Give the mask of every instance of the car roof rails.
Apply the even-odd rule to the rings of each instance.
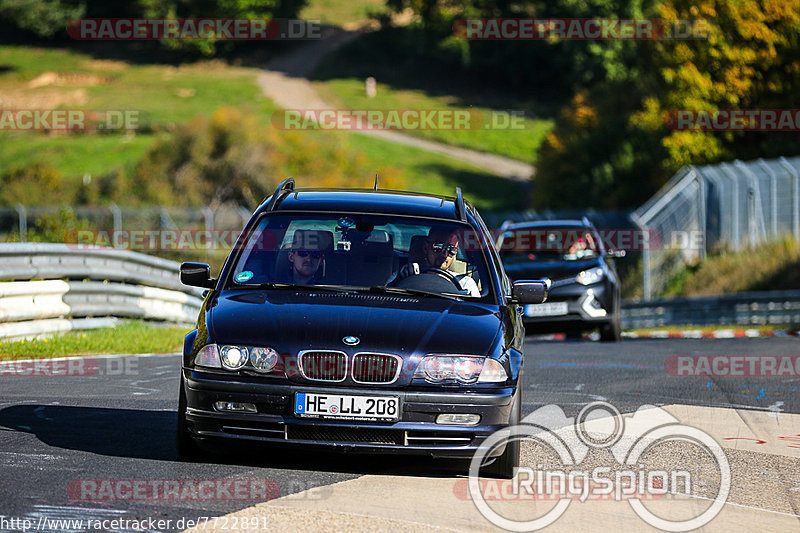
[[[456,197],[455,208],[456,214],[461,222],[466,222],[466,210],[461,188],[457,186],[456,191]]]
[[[294,190],[295,186],[295,180],[292,178],[287,178],[279,184],[272,196],[266,208],[266,211],[272,211],[277,203],[278,200],[281,194],[284,190],[289,191]]]

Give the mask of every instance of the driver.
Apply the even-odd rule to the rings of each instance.
[[[433,228],[423,243],[423,255],[421,263],[410,263],[402,267],[398,273],[397,280],[404,279],[412,275],[420,274],[420,268],[437,268],[447,271],[454,261],[459,249],[459,239],[457,231],[451,231]],[[459,283],[462,289],[467,291],[470,296],[480,297],[480,291],[475,281],[467,274],[458,275],[451,272]]]

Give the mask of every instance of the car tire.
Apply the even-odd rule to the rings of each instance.
[[[181,378],[178,407],[178,415],[176,427],[176,449],[179,460],[185,462],[195,462],[202,458],[203,452],[195,440],[191,435],[186,425],[186,416],[187,402],[184,387],[183,378]]]
[[[614,311],[609,322],[600,328],[600,342],[620,342],[622,329],[621,326],[621,311],[619,303],[619,298],[617,298],[614,307]]]
[[[519,437],[508,441],[504,452],[493,460],[493,462],[481,469],[481,476],[503,479],[512,479],[515,471],[515,469],[519,467],[521,444]],[[509,426],[514,426],[519,425],[521,420],[522,394],[522,384],[520,380],[511,410],[511,415],[509,421]]]

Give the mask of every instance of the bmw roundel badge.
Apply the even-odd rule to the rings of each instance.
[[[347,345],[354,346],[359,344],[361,340],[357,337],[353,336],[347,336],[342,339],[345,344]]]

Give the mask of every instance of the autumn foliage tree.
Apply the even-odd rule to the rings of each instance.
[[[683,165],[712,163],[722,160],[780,156],[800,153],[796,132],[746,132],[678,131],[667,128],[667,116],[676,110],[776,109],[796,107],[800,90],[800,0],[769,0],[762,2],[743,2],[736,0],[672,0],[656,6],[657,14],[668,23],[678,20],[702,20],[708,32],[706,39],[640,41],[632,61],[638,65],[639,76],[619,81],[608,80],[578,92],[562,112],[555,128],[548,138],[541,157],[536,198],[539,205],[560,206],[591,205],[608,207],[635,206],[642,202]]]

